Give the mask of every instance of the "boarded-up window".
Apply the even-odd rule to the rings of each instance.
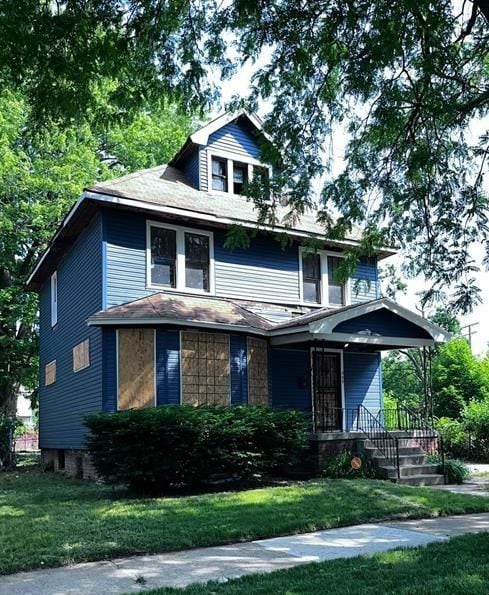
[[[248,403],[251,405],[261,405],[266,406],[268,403],[268,352],[266,340],[257,338],[248,337],[247,342],[248,364]]]
[[[155,380],[154,357],[154,330],[148,328],[130,329],[119,329],[118,334],[118,409],[123,410],[133,408],[141,408],[155,406]]]
[[[56,360],[54,360],[49,363],[45,365],[45,385],[47,386],[52,384],[55,383],[56,379]]]
[[[230,356],[229,335],[224,334],[186,331],[181,333],[182,375],[182,400],[184,404],[201,405],[226,405],[230,403]]]
[[[77,372],[86,368],[90,366],[89,347],[89,339],[87,339],[73,347],[73,371]]]

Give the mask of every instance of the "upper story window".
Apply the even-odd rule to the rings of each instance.
[[[252,179],[259,178],[264,186],[268,188],[268,182],[271,173],[270,168],[262,165],[255,159],[245,157],[242,161],[234,160],[226,156],[222,153],[216,154],[208,152],[208,165],[210,173],[209,182],[209,189],[211,190],[236,194],[244,194],[249,183]]]
[[[324,251],[320,251],[313,253],[300,250],[300,281],[301,301],[306,303],[317,304],[328,306],[342,306],[347,304],[348,288],[348,283],[341,283],[337,281],[336,272],[341,263],[341,256],[337,256]]]
[[[234,194],[242,194],[245,187],[248,181],[248,168],[247,164],[235,162],[233,164],[233,190]]]
[[[148,286],[202,293],[208,293],[213,292],[213,233],[154,222],[148,222],[147,269]]]
[[[209,236],[195,233],[185,232],[185,276],[187,288],[198,289],[207,292],[210,290],[210,281],[209,277],[210,271],[209,244]]]
[[[341,259],[338,257],[328,255],[327,258],[328,282],[328,300],[330,305],[345,305],[345,285],[336,281],[336,272],[341,263]]]
[[[222,158],[212,157],[212,189],[215,190],[226,192],[228,187],[227,180],[227,160]]]
[[[57,323],[58,298],[57,274],[56,270],[51,276],[50,288],[51,292],[50,291],[51,299],[51,326],[55,326]]]
[[[321,297],[321,271],[320,254],[303,253],[302,257],[303,289],[303,301],[320,304],[322,300]]]
[[[160,227],[151,227],[151,284],[163,285],[176,288],[176,231],[173,229],[168,229]]]

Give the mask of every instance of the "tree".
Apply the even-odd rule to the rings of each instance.
[[[122,83],[111,90],[109,101],[117,115],[117,107],[138,106],[141,100],[162,95],[184,100],[190,108],[208,106],[215,94],[208,72],[220,70],[224,80],[235,72],[241,63],[259,61],[250,96],[233,102],[255,109],[264,101],[271,106],[264,123],[280,152],[264,148],[264,155],[280,172],[273,181],[275,201],[268,204],[268,215],[272,218],[275,205],[286,200],[292,217],[314,203],[312,180],[324,175],[319,216],[331,236],[343,236],[358,222],[364,229],[361,251],[352,250],[351,267],[361,252],[368,255],[380,244],[396,244],[406,249],[409,257],[405,272],[424,275],[431,285],[429,296],[436,296],[448,284],[454,283],[453,307],[465,312],[481,299],[472,274],[477,268],[469,249],[478,240],[488,246],[487,196],[481,191],[489,145],[489,134],[482,125],[478,139],[468,138],[467,128],[472,119],[488,113],[487,57],[489,5],[486,0],[458,3],[446,0],[366,1],[289,0],[252,2],[247,0],[184,2],[89,0],[82,3],[68,1],[4,0],[0,12],[0,71],[7,85],[22,85],[35,106],[36,116],[53,115],[77,119],[93,104],[93,87],[109,76]],[[324,140],[338,133],[338,126],[343,126],[348,136],[344,170],[332,177]],[[336,209],[340,217],[333,223],[331,215]]]
[[[174,107],[159,104],[136,114],[127,121],[128,134],[124,136],[125,122],[100,130],[92,120],[66,127],[50,121],[41,129],[31,130],[28,126],[30,105],[21,93],[6,90],[0,96],[0,414],[15,415],[19,386],[33,390],[37,384],[37,295],[25,292],[24,284],[34,264],[46,247],[57,226],[84,188],[97,180],[159,162],[165,162],[176,152],[193,126],[192,118],[180,116]],[[107,160],[108,150],[112,156]]]
[[[473,355],[469,345],[465,339],[459,337],[440,347],[433,364],[433,388],[434,412],[436,416],[441,417],[460,418],[465,405],[475,401],[482,401],[489,397],[489,377],[487,363],[482,362]]]
[[[428,413],[431,413],[433,388],[431,374],[431,369],[438,361],[437,357],[440,347],[431,348],[396,350],[390,353],[383,361],[383,387],[386,394],[400,404],[416,409],[428,409]],[[460,324],[454,313],[447,308],[439,307],[428,319],[438,325],[456,337],[460,337]]]

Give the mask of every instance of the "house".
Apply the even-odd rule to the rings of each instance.
[[[257,175],[274,175],[260,160],[260,143],[265,141],[259,118],[244,112],[221,116],[191,135],[170,163],[97,184],[87,189],[69,212],[28,281],[28,289],[40,293],[40,444],[45,464],[87,477],[93,472],[83,451],[85,434],[83,420],[86,413],[170,404],[256,404],[301,410],[310,418],[313,437],[330,445],[343,443],[382,424],[381,351],[395,348],[425,346],[448,339],[446,334],[438,327],[380,295],[377,263],[395,252],[388,248],[380,250],[375,258],[361,260],[353,279],[341,285],[333,274],[347,248],[358,244],[358,236],[329,241],[311,213],[306,215],[291,229],[282,223],[286,208],[279,212],[275,226],[260,225],[254,205],[242,194],[248,180]],[[227,231],[235,225],[257,232],[248,248],[226,249]],[[313,254],[302,246],[309,237],[320,241],[322,248]],[[287,235],[290,241],[285,248],[275,239],[276,231]],[[359,415],[377,419],[369,425]]]

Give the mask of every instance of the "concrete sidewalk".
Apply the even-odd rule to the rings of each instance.
[[[110,595],[139,592],[165,586],[183,587],[192,583],[214,580],[222,581],[248,574],[269,572],[315,561],[322,561],[375,553],[401,547],[413,547],[446,540],[452,536],[474,532],[489,531],[489,513],[431,519],[360,525],[305,534],[262,540],[219,547],[203,548],[165,554],[141,556],[22,573],[0,577],[0,595]]]

